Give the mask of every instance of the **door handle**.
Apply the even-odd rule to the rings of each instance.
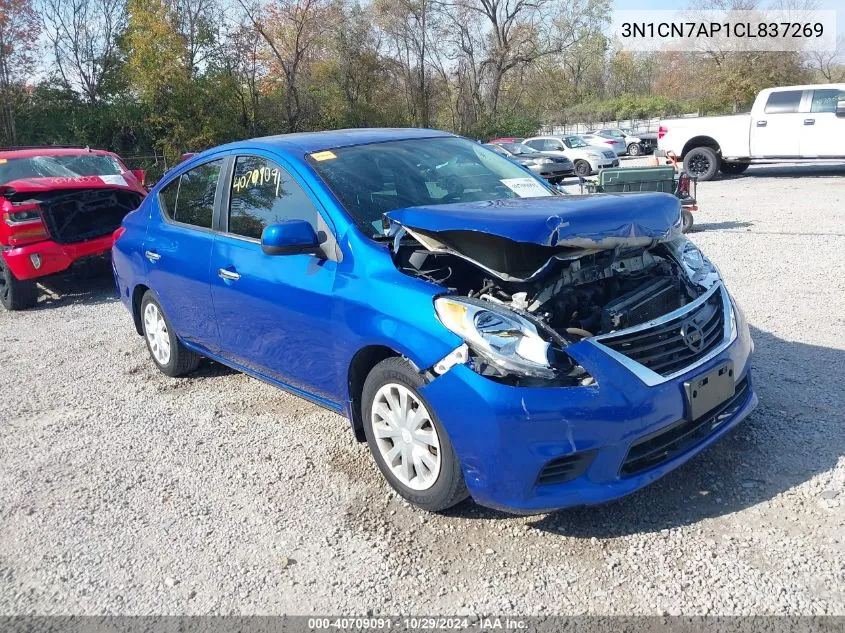
[[[146,251],[145,252],[145,256],[149,261],[154,263],[155,262],[161,259],[161,255],[153,251],[149,250],[148,250]]]
[[[765,120],[758,120],[756,123],[757,127],[766,127],[767,123],[767,121]]]
[[[815,121],[814,119],[805,119],[804,121],[804,125],[807,126],[814,125]]]
[[[230,270],[220,268],[218,271],[218,276],[222,279],[230,281],[236,281],[240,279],[240,275],[237,273]]]

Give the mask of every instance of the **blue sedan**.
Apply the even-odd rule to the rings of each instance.
[[[485,506],[526,513],[604,502],[628,494],[663,476],[721,438],[757,405],[749,367],[753,346],[745,320],[710,261],[680,233],[679,203],[672,195],[655,193],[563,197],[527,170],[475,142],[433,130],[363,129],[277,136],[238,142],[199,153],[166,174],[117,232],[112,261],[119,293],[156,366],[170,377],[192,372],[204,356],[287,390],[348,418],[357,438],[368,443],[373,459],[389,484],[412,504],[436,512],[470,497]]]

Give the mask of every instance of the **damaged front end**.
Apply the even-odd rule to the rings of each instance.
[[[51,190],[35,192],[27,191],[16,191],[11,187],[2,192],[3,197],[10,201],[15,212],[21,209],[29,209],[34,217],[39,216],[51,239],[59,244],[72,244],[82,242],[111,234],[120,226],[124,217],[140,205],[143,196],[135,191],[116,188],[106,188]]]
[[[446,210],[439,207],[397,210],[386,215],[392,224],[394,262],[400,271],[438,284],[449,291],[435,299],[435,310],[442,324],[466,342],[433,369],[438,374],[457,363],[468,363],[477,372],[497,381],[520,386],[590,386],[594,379],[566,353],[566,347],[584,340],[600,341],[623,357],[634,358],[648,368],[653,355],[657,373],[662,363],[675,367],[690,360],[689,348],[677,342],[684,328],[696,327],[704,345],[720,339],[726,322],[722,293],[716,291],[719,273],[691,242],[680,234],[678,200],[657,193],[631,196],[605,196],[561,201],[521,200],[503,206],[484,202],[477,218],[472,216],[472,207]],[[685,306],[696,313],[652,330],[645,325],[684,311]],[[643,332],[632,344],[613,337],[633,329]]]

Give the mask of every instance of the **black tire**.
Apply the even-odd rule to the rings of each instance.
[[[628,154],[631,156],[638,156],[643,153],[642,149],[639,143],[630,143],[627,148]]]
[[[743,162],[722,162],[720,169],[721,173],[728,176],[739,175],[745,172],[751,164]]]
[[[423,379],[407,360],[397,357],[391,357],[379,363],[371,370],[364,383],[361,402],[363,426],[370,451],[379,469],[392,488],[409,502],[427,511],[436,512],[447,509],[461,502],[469,496],[460,465],[448,436],[436,413],[420,394],[419,389],[424,383]],[[434,484],[426,490],[415,490],[401,482],[388,467],[377,445],[372,424],[372,410],[377,391],[389,383],[399,384],[405,387],[425,406],[436,431],[440,446],[441,465],[439,474]]]
[[[576,175],[580,177],[587,177],[592,173],[592,169],[588,161],[582,160],[575,160],[574,163],[574,170]]]
[[[38,295],[38,289],[35,281],[25,280],[18,280],[6,264],[1,254],[0,256],[0,302],[8,311],[15,311],[27,309],[32,307],[37,303]]]
[[[170,322],[157,299],[152,291],[146,290],[141,302],[141,320],[144,336],[151,358],[160,371],[169,377],[177,377],[192,372],[198,367],[201,357],[197,354],[183,345],[175,334]],[[145,319],[145,313],[149,304],[154,305],[164,320],[166,327],[166,332],[169,342],[169,358],[166,363],[160,362],[153,350],[147,331],[147,325]]]
[[[682,233],[686,233],[690,232],[694,225],[694,221],[693,214],[688,210],[682,208]]]
[[[698,181],[707,181],[711,180],[715,177],[721,166],[721,160],[716,151],[709,147],[697,147],[687,152],[683,159],[684,170],[691,176],[697,178]]]

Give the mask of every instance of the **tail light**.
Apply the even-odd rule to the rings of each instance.
[[[679,196],[688,196],[689,192],[689,178],[686,173],[682,173],[679,177],[678,192]]]
[[[35,203],[7,207],[2,213],[3,227],[2,233],[6,235],[9,245],[18,246],[43,240],[49,237],[47,229],[42,217],[40,207]]]
[[[668,132],[668,128],[664,126],[660,125],[658,131],[658,139],[662,139]]]

